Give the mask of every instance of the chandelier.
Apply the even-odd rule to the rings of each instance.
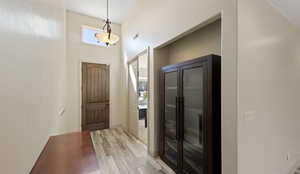
[[[97,33],[96,32],[95,36],[97,40],[106,44],[106,46],[115,45],[119,40],[119,36],[116,35],[112,33],[111,25],[111,21],[109,19],[109,7],[108,0],[107,1],[107,18],[103,27],[103,32]]]

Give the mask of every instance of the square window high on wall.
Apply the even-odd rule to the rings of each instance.
[[[102,42],[97,40],[95,36],[96,33],[100,33],[104,31],[103,30],[87,26],[82,26],[81,29],[82,34],[82,38],[81,39],[83,43],[94,45],[105,47],[106,47],[106,44]]]

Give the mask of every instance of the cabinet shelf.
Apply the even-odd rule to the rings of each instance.
[[[183,87],[184,91],[190,90],[194,90],[201,91],[202,89],[203,88],[195,87]]]
[[[187,111],[199,114],[202,114],[203,113],[202,109],[194,108],[185,106],[184,109],[184,110],[188,110]],[[169,104],[164,105],[168,108],[176,109],[176,105],[170,104]]]
[[[171,86],[169,87],[164,88],[167,90],[177,90],[177,87],[175,85],[174,87]]]
[[[166,107],[172,108],[176,108],[176,105],[172,104],[166,104]]]

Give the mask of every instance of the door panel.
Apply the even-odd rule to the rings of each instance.
[[[109,128],[109,102],[110,104],[109,97],[109,66],[107,65],[87,63],[82,63],[82,130],[93,130],[104,129]]]
[[[164,110],[164,127],[165,131],[164,138],[164,155],[165,159],[169,161],[172,165],[177,166],[178,164],[178,144],[177,140],[178,132],[177,122],[178,118],[178,107],[177,103],[178,95],[178,74],[177,70],[172,72],[167,72],[165,75],[165,82],[164,80],[165,85],[164,94],[165,92],[164,101],[165,99]]]
[[[182,70],[182,78],[183,109],[183,134],[182,138],[183,142],[183,169],[184,173],[192,173],[203,174],[205,166],[204,157],[204,129],[203,124],[205,117],[204,112],[204,70],[202,66],[192,67]]]

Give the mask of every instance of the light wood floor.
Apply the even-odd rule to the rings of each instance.
[[[126,132],[122,128],[118,127],[119,128],[115,128],[104,130],[91,132],[91,135],[99,165],[101,174],[163,174],[160,165],[152,158],[147,154],[147,150],[145,145],[133,136]]]

